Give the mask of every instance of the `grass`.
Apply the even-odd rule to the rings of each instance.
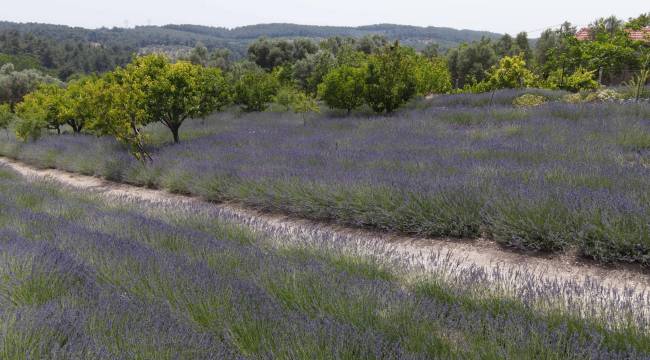
[[[554,301],[586,292],[579,284],[554,286],[517,276],[529,291],[518,296],[486,288],[485,274],[478,271],[448,273],[456,279],[433,274],[413,279],[406,269],[385,259],[355,255],[330,243],[325,247],[285,244],[276,247],[276,241],[233,224],[218,210],[191,205],[181,206],[130,202],[127,198],[110,204],[97,197],[43,183],[28,183],[9,171],[0,169],[0,259],[0,354],[3,359],[22,359],[26,357],[172,359],[176,358],[381,359],[454,358],[578,358],[609,357],[640,358],[650,354],[650,336],[638,306],[646,306],[646,300],[636,297],[627,303],[622,296],[600,304],[608,315],[600,316],[596,307],[585,313]],[[451,268],[440,259],[439,268]]]

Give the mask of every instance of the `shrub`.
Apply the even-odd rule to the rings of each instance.
[[[540,95],[529,94],[525,94],[513,100],[513,105],[516,107],[534,107],[539,106],[546,103],[547,99]]]
[[[619,100],[622,98],[621,94],[614,90],[610,89],[604,89],[591,93],[589,93],[584,99],[585,102],[610,102]]]
[[[600,84],[594,79],[595,71],[588,71],[583,68],[578,68],[576,71],[567,77],[560,69],[550,74],[546,81],[546,86],[553,89],[562,89],[575,92],[586,90],[594,90],[600,87]]]
[[[572,104],[576,104],[584,102],[583,95],[579,93],[571,93],[573,94],[568,94],[563,97],[562,96],[562,101],[568,103]]]

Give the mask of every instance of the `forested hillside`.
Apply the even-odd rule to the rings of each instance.
[[[141,26],[133,28],[111,28],[89,29],[49,24],[0,22],[0,64],[11,62],[19,68],[32,68],[37,67],[51,70],[53,74],[65,79],[70,74],[78,72],[101,72],[111,69],[116,65],[122,65],[129,61],[132,54],[151,47],[177,47],[182,48],[193,47],[200,43],[210,50],[221,48],[229,48],[235,60],[244,57],[250,42],[260,37],[279,38],[300,38],[323,39],[336,36],[347,37],[360,37],[372,35],[381,35],[391,40],[400,40],[403,44],[423,48],[430,43],[436,43],[443,49],[454,47],[463,42],[470,42],[484,37],[497,38],[497,34],[487,32],[431,27],[421,27],[385,24],[357,27],[341,27],[286,24],[266,24],[247,26],[231,29],[193,25]]]

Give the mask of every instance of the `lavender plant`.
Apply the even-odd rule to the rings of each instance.
[[[455,284],[434,277],[405,283],[398,268],[356,257],[343,257],[324,248],[273,248],[265,236],[236,227],[215,209],[171,205],[160,210],[156,204],[133,203],[126,199],[116,204],[44,183],[30,183],[0,168],[0,278],[0,355],[6,359],[41,358],[172,359],[176,358],[235,359],[245,358],[312,359],[364,358],[369,359],[478,358],[646,358],[650,352],[650,339],[642,311],[650,304],[647,297],[593,297],[612,300],[607,307],[621,318],[605,318],[594,312],[574,313],[539,308],[536,299],[571,299],[584,292],[587,285],[554,286],[528,277],[517,276],[527,290],[516,297],[478,296],[472,292],[487,276],[476,269],[460,272]],[[323,239],[323,244],[335,244],[331,239]]]
[[[5,135],[0,146],[0,153],[43,167],[54,167],[138,185],[163,188],[179,193],[198,195],[213,201],[233,201],[266,211],[282,212],[312,219],[428,237],[491,238],[506,246],[528,251],[572,251],[599,261],[650,264],[650,229],[646,220],[648,215],[650,107],[647,103],[613,103],[567,104],[557,102],[565,93],[542,90],[504,90],[494,94],[493,106],[486,106],[490,98],[480,94],[447,95],[420,101],[390,117],[364,116],[345,118],[324,114],[305,123],[299,117],[284,113],[237,114],[223,113],[208,119],[188,122],[183,143],[174,146],[161,126],[148,128],[149,136],[156,140],[149,149],[154,161],[146,166],[130,158],[127,151],[109,139],[81,136],[48,136],[34,143],[20,143]],[[525,93],[541,94],[551,102],[532,109],[514,109],[511,101]]]

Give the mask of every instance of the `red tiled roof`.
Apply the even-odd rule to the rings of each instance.
[[[640,30],[627,30],[629,38],[632,40],[639,41],[650,41],[650,26],[646,26],[648,27],[645,27]]]
[[[583,28],[577,32],[575,36],[577,40],[582,41],[591,40],[592,36],[591,35],[591,30],[588,28]]]

